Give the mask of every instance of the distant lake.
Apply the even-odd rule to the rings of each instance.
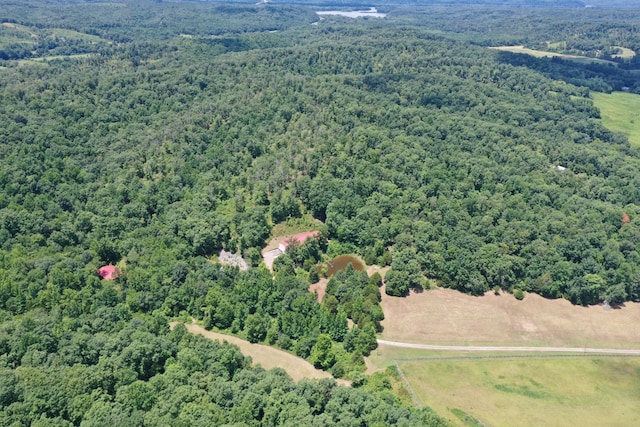
[[[367,11],[315,11],[319,16],[328,15],[335,15],[347,17],[351,18],[368,17],[379,18],[383,18],[387,16],[387,14],[377,12],[377,9],[372,7]]]

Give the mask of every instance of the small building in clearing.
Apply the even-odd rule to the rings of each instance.
[[[119,274],[119,271],[115,266],[111,265],[106,265],[104,266],[99,268],[98,273],[101,278],[105,280],[113,280],[117,278]]]
[[[290,244],[294,243],[300,245],[304,243],[307,239],[315,237],[321,234],[319,230],[312,231],[301,233],[293,236],[282,242],[278,245],[278,249],[283,253],[285,253]]]

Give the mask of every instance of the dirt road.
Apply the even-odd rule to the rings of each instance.
[[[278,367],[284,369],[291,377],[294,381],[298,381],[304,378],[334,378],[327,372],[316,369],[313,365],[303,359],[281,350],[261,344],[252,344],[247,341],[234,336],[209,331],[197,324],[193,323],[188,324],[184,324],[188,331],[194,334],[198,334],[213,340],[225,341],[238,346],[243,354],[252,358],[254,364],[258,364],[267,370]],[[348,381],[340,380],[335,380],[342,385],[349,385]],[[173,328],[177,323],[173,322],[169,325]]]
[[[392,341],[377,339],[378,345],[384,345],[396,347],[431,350],[456,351],[481,352],[521,352],[572,353],[608,354],[631,355],[640,355],[640,350],[632,349],[620,349],[565,347],[534,347],[512,346],[458,346],[438,345],[418,344]]]

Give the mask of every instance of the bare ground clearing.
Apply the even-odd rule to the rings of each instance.
[[[309,292],[313,293],[317,291],[317,299],[319,303],[321,303],[326,293],[326,289],[329,279],[325,278],[321,278],[317,283],[309,285]]]
[[[252,344],[247,341],[234,336],[219,333],[206,330],[201,326],[194,323],[184,324],[188,331],[194,334],[198,334],[213,340],[226,341],[239,347],[243,354],[252,358],[254,364],[260,364],[264,369],[282,368],[291,376],[294,381],[298,381],[304,378],[320,379],[325,378],[333,378],[328,372],[322,371],[317,369],[311,364],[305,360],[284,351],[264,345],[258,344]],[[348,385],[348,382],[341,380],[335,380],[342,385]],[[178,322],[172,322],[170,326],[173,328]]]
[[[601,306],[582,307],[573,305],[567,300],[548,300],[534,294],[527,294],[522,302],[507,294],[495,295],[491,292],[481,297],[473,297],[450,289],[436,288],[402,298],[390,297],[383,293],[382,305],[386,319],[382,323],[384,330],[380,338],[385,340],[424,344],[494,346],[550,346],[559,347],[640,348],[640,303],[628,303],[620,309],[606,309]]]
[[[265,264],[269,270],[273,270],[273,264],[275,259],[282,254],[279,248],[280,244],[294,237],[297,233],[279,236],[272,238],[262,250],[261,253],[263,257]]]
[[[274,270],[273,269],[273,264],[276,258],[282,254],[280,250],[276,248],[277,249],[267,250],[263,250],[262,254],[265,264],[270,271]]]
[[[296,234],[290,234],[292,235],[287,235],[283,236],[275,237],[270,240],[267,245],[262,251],[263,253],[269,251],[276,249],[277,249],[280,244],[280,243],[284,242],[288,239],[290,239]]]

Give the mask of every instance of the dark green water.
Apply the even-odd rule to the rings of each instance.
[[[364,270],[365,266],[359,259],[353,256],[347,255],[343,255],[335,258],[329,261],[325,264],[327,268],[326,272],[326,276],[329,277],[346,268],[348,264],[352,264],[355,270],[360,271]]]

